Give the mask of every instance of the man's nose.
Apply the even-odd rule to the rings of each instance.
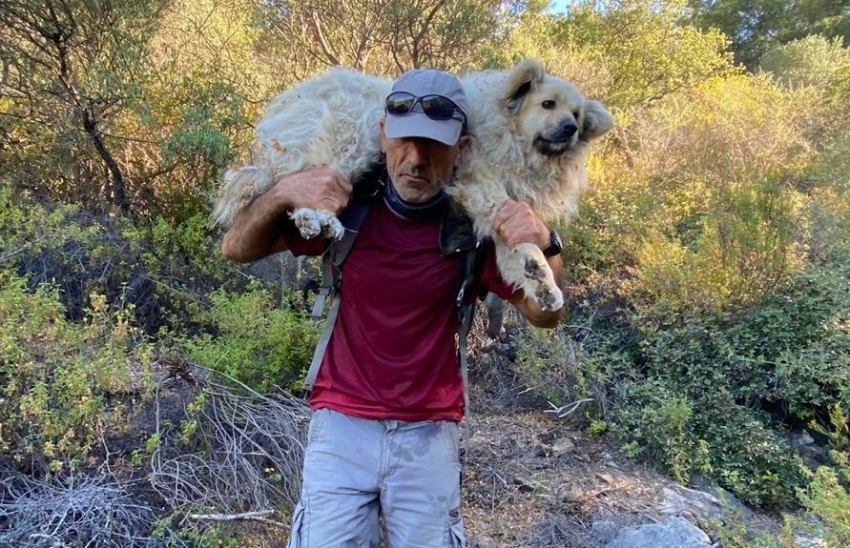
[[[410,161],[416,164],[420,164],[427,163],[430,148],[428,140],[424,139],[411,139],[409,143],[408,157]]]

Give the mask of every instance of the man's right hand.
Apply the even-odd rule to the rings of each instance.
[[[285,176],[278,181],[270,191],[272,198],[277,203],[276,207],[280,213],[289,212],[297,208],[324,209],[338,215],[348,205],[352,192],[352,184],[336,171],[325,168],[318,168]]]
[[[280,230],[280,224],[296,208],[324,209],[338,215],[348,204],[352,193],[352,184],[336,171],[325,168],[317,168],[284,176],[268,191],[255,199],[235,216],[234,222],[225,234],[222,243],[222,252],[226,257],[241,262],[254,261],[289,248]]]

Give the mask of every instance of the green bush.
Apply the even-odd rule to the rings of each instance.
[[[185,349],[195,360],[212,369],[220,371],[259,391],[268,391],[278,387],[288,389],[298,389],[311,360],[319,335],[319,326],[310,320],[306,310],[296,307],[277,307],[272,293],[256,284],[237,295],[219,289],[210,295],[212,307],[199,313],[200,320],[214,327],[216,334],[203,334],[194,338],[185,339],[182,344]]]
[[[842,547],[850,544],[850,477],[850,426],[845,405],[832,405],[829,411],[829,425],[812,424],[813,429],[826,436],[829,441],[832,466],[822,466],[818,468],[808,485],[798,491],[799,498],[808,511],[822,521],[825,525],[824,538],[830,547]]]
[[[783,44],[767,52],[759,61],[761,70],[770,73],[780,82],[790,87],[813,86],[825,91],[832,88],[842,69],[850,66],[850,52],[844,46],[841,39],[836,37],[831,39],[818,35],[811,35],[798,40]]]
[[[102,296],[92,295],[84,322],[76,323],[67,320],[57,286],[43,285],[29,292],[26,279],[4,269],[0,271],[0,396],[0,450],[14,459],[20,466],[37,468],[44,457],[51,470],[57,473],[67,466],[76,466],[92,457],[92,450],[107,432],[121,431],[126,422],[128,408],[134,400],[146,397],[151,386],[151,348],[138,340],[138,334],[129,321],[131,310],[111,312]]]
[[[196,314],[211,304],[207,294],[216,288],[240,289],[246,285],[246,276],[240,274],[240,265],[224,259],[219,250],[219,233],[211,225],[206,212],[197,213],[178,223],[160,217],[151,224],[135,223],[126,218],[100,218],[82,211],[76,206],[61,205],[51,208],[41,206],[25,194],[15,194],[9,185],[0,183],[0,239],[4,244],[0,257],[28,277],[30,289],[44,283],[61,283],[63,290],[59,296],[69,319],[84,319],[90,293],[104,294],[109,305],[119,308],[132,308],[135,323],[143,328],[148,335],[155,335],[162,329],[178,334],[195,333],[210,329]]]

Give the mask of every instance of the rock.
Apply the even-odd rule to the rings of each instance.
[[[680,487],[679,489],[685,496],[696,493],[709,493],[715,497],[720,511],[714,516],[725,521],[727,518],[727,514],[731,513],[747,521],[751,520],[756,517],[751,510],[731,493],[713,482],[710,482],[702,478],[696,476],[691,479],[691,484],[701,491]]]
[[[604,546],[613,540],[621,530],[621,526],[611,520],[597,520],[599,521],[594,521],[591,527],[591,537],[595,542],[595,546]]]
[[[798,534],[794,536],[793,540],[795,548],[826,548],[829,546],[824,539],[813,537],[806,535]]]
[[[660,523],[621,530],[615,538],[607,544],[605,548],[711,548],[711,540],[705,533],[682,517],[671,517]]]
[[[793,448],[796,448],[809,445],[814,444],[815,440],[807,430],[803,430],[802,432],[795,434],[791,435],[790,442]]]
[[[680,516],[686,516],[695,519],[702,519],[706,518],[723,519],[723,514],[719,499],[710,494],[683,488],[679,491],[663,487],[662,493],[663,499],[657,509],[662,515],[675,517]]]
[[[569,438],[565,437],[557,440],[553,443],[551,447],[552,455],[556,457],[569,453],[575,450],[576,446],[574,442]]]

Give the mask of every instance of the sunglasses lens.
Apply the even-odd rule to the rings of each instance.
[[[437,95],[429,95],[421,98],[422,108],[426,115],[435,120],[447,120],[452,118],[456,109],[455,105],[452,101],[445,97]]]
[[[405,114],[411,111],[416,101],[416,97],[410,94],[403,92],[397,92],[388,96],[386,100],[386,109],[388,113],[395,115]]]

